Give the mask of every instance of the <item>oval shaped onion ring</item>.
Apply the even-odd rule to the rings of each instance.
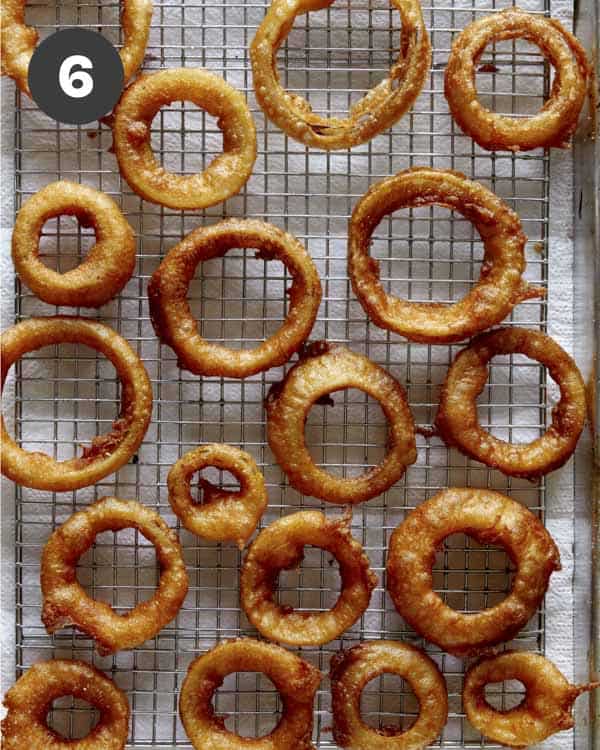
[[[2,747],[6,750],[22,750],[25,746],[33,749],[50,748],[57,750],[124,750],[129,729],[129,704],[126,696],[115,684],[96,668],[82,661],[56,659],[33,664],[7,692],[3,702],[8,711],[2,723]],[[99,721],[86,737],[75,740],[62,739],[47,726],[46,718],[54,700],[66,696],[72,696],[88,702],[100,711]]]
[[[308,101],[296,94],[290,94],[282,87],[277,69],[276,55],[289,33],[297,16],[330,7],[334,0],[273,0],[251,44],[250,53],[256,98],[266,116],[290,136],[306,145],[324,149],[349,148],[369,140],[395,123],[412,107],[428,76],[431,63],[431,47],[418,0],[391,0],[391,6],[399,11],[402,24],[399,57],[391,67],[389,75],[352,106],[346,118],[328,118],[314,113]]]
[[[568,147],[570,139],[577,127],[579,116],[587,94],[591,71],[585,52],[578,40],[556,20],[528,14],[517,8],[508,8],[500,12],[490,14],[468,25],[454,40],[445,75],[445,95],[454,118],[462,130],[485,149],[521,151],[542,147]],[[556,73],[550,96],[539,113],[533,116],[519,119],[498,114],[483,107],[478,100],[475,80],[478,61],[488,44],[510,39],[523,39],[536,45],[555,69]]]
[[[505,318],[516,304],[529,297],[540,295],[540,289],[529,287],[522,277],[525,266],[524,249],[526,241],[519,218],[503,201],[482,185],[456,172],[419,167],[403,171],[372,186],[355,207],[350,222],[348,267],[353,289],[365,311],[376,325],[395,332],[413,341],[436,344],[458,341],[485,330]],[[380,282],[380,263],[369,255],[372,234],[383,217],[399,209],[436,204],[462,213],[476,228],[484,243],[484,256],[480,280],[462,300],[450,305],[430,302],[422,303],[400,299],[385,292]]]
[[[59,306],[99,307],[114,297],[125,285],[131,276],[135,266],[135,237],[132,229],[115,202],[105,194],[87,186],[65,181],[48,184],[26,201],[17,214],[12,239],[12,256],[15,267],[23,282],[44,302]],[[39,257],[39,245],[42,229],[46,220],[63,215],[71,215],[77,218],[82,226],[92,226],[96,234],[96,243],[77,267],[64,273],[57,272],[46,266]]]
[[[390,541],[387,562],[387,587],[398,611],[408,624],[424,637],[453,655],[464,656],[476,654],[489,647],[511,639],[526,625],[542,601],[552,572],[560,569],[559,552],[553,540],[537,517],[519,503],[497,492],[482,489],[450,488],[439,493],[412,511],[394,531]],[[445,538],[456,533],[465,533],[481,543],[502,546],[517,568],[510,593],[498,604],[474,614],[465,614],[451,609],[433,589],[432,568],[437,550]]]
[[[233,541],[242,549],[256,527],[267,505],[267,495],[264,478],[252,457],[248,453],[227,444],[207,444],[190,451],[177,461],[168,474],[167,483],[171,507],[186,529],[199,536],[216,541]],[[240,491],[222,491],[206,480],[200,479],[204,494],[202,505],[194,503],[191,496],[190,486],[193,475],[207,467],[212,467],[231,472],[240,484]]]
[[[241,605],[250,621],[262,635],[273,640],[292,645],[321,645],[336,639],[356,622],[368,606],[372,591],[377,586],[377,578],[361,545],[352,537],[349,516],[333,520],[318,511],[301,511],[277,520],[261,531],[250,547],[242,566],[240,580]],[[302,562],[305,545],[311,545],[327,551],[333,555],[339,564],[341,583],[341,590],[338,600],[331,610],[316,613],[292,610],[275,602],[273,589],[280,571],[298,567]]]
[[[408,465],[416,461],[416,445],[413,419],[402,386],[386,371],[365,357],[355,353],[342,346],[318,342],[306,351],[303,359],[289,371],[282,383],[272,386],[266,401],[268,441],[277,461],[287,476],[292,486],[302,493],[337,504],[358,503],[380,495],[402,477]],[[316,465],[306,446],[304,430],[309,411],[315,403],[330,393],[349,388],[360,389],[378,401],[389,423],[390,432],[388,452],[381,463],[358,476],[346,478],[334,476]]]
[[[310,255],[295,237],[268,223],[252,220],[228,219],[211,226],[198,228],[189,234],[171,250],[151,278],[148,288],[151,320],[158,337],[174,349],[179,359],[180,366],[198,375],[214,375],[237,378],[244,378],[285,363],[303,344],[312,329],[321,302],[321,286],[318,274]],[[289,305],[287,317],[278,331],[253,349],[232,349],[209,342],[201,337],[186,298],[189,286],[199,262],[223,256],[230,248],[254,248],[258,250],[257,257],[269,260],[279,260],[291,275],[292,284],[288,291]]]
[[[1,360],[1,384],[3,388],[10,367],[26,353],[54,344],[77,343],[88,346],[104,354],[113,364],[122,384],[121,414],[113,423],[111,432],[94,438],[90,447],[84,448],[82,456],[60,462],[44,453],[24,451],[8,434],[2,417],[0,421],[0,461],[2,473],[20,485],[37,489],[59,492],[86,487],[115,472],[129,460],[142,442],[150,421],[152,409],[152,388],[144,366],[129,344],[110,327],[89,319],[64,316],[28,319],[3,332],[0,338]]]
[[[192,662],[182,685],[179,702],[179,712],[187,735],[196,750],[204,750],[209,747],[225,750],[293,750],[314,750],[311,740],[313,721],[313,702],[322,674],[314,667],[294,654],[278,646],[248,638],[241,638],[222,642]],[[228,731],[225,727],[223,718],[215,716],[212,700],[214,694],[229,673],[258,671],[265,674],[274,684],[281,696],[283,704],[283,713],[276,727],[266,736],[250,740]]]
[[[487,738],[506,746],[522,748],[539,743],[556,732],[573,727],[574,723],[571,713],[573,703],[581,693],[600,687],[599,682],[576,686],[570,684],[552,662],[536,653],[508,651],[498,655],[484,658],[469,668],[465,676],[463,692],[463,706],[470,723]],[[525,686],[526,694],[522,702],[516,707],[506,710],[495,710],[485,698],[485,686],[489,683],[498,683],[506,680],[518,680]]]
[[[442,390],[436,425],[440,435],[448,445],[456,446],[461,452],[508,475],[533,479],[561,467],[573,453],[585,422],[586,406],[584,381],[573,359],[550,337],[538,331],[515,327],[497,329],[479,336],[457,355],[447,374]],[[550,376],[560,387],[561,399],[552,410],[552,423],[541,437],[529,443],[519,445],[506,442],[493,436],[479,425],[476,400],[484,388],[488,377],[488,363],[495,355],[521,353],[545,366]]]
[[[29,64],[38,42],[39,37],[35,28],[25,25],[25,0],[3,0],[0,12],[2,72],[12,77],[23,92],[29,95],[28,76]],[[123,0],[123,8],[121,19],[124,43],[119,52],[124,70],[124,80],[128,81],[136,72],[143,62],[146,50],[153,10],[152,0]]]
[[[141,76],[124,91],[116,107],[113,127],[114,149],[122,175],[133,190],[145,200],[175,209],[201,209],[220,203],[239,192],[250,176],[256,156],[256,133],[254,123],[244,96],[220,77],[206,70],[181,68],[164,70]],[[191,175],[179,175],[166,171],[156,159],[151,146],[151,127],[153,119],[162,107],[175,101],[190,101],[216,118],[218,126],[223,131],[223,153],[217,156],[202,173]]]
[[[446,723],[448,716],[448,698],[445,680],[435,662],[421,650],[403,642],[381,640],[365,642],[332,657],[330,678],[332,695],[333,737],[336,744],[349,750],[418,750],[426,747],[438,737]],[[407,731],[399,731],[389,728],[379,730],[367,725],[361,718],[360,705],[362,691],[368,683],[382,674],[394,674],[406,680],[413,690],[419,704],[419,716]]]
[[[177,536],[157,513],[135,501],[106,497],[75,513],[51,535],[43,550],[41,566],[41,588],[43,597],[42,620],[48,632],[53,633],[64,627],[74,626],[96,640],[98,652],[103,655],[134,648],[154,636],[177,615],[188,590],[188,578]],[[151,598],[138,604],[124,615],[119,615],[107,603],[91,599],[76,579],[76,566],[79,559],[93,544],[97,534],[109,530],[116,531],[127,528],[136,529],[154,545],[161,570],[157,590]]]

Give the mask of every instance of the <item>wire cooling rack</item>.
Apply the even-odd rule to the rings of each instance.
[[[529,239],[527,279],[543,285],[547,277],[548,157],[541,151],[518,154],[483,152],[453,125],[443,95],[443,73],[453,35],[473,19],[506,6],[489,0],[437,0],[422,4],[434,51],[432,71],[416,106],[391,130],[354,150],[325,153],[303,148],[266,121],[254,101],[247,49],[266,8],[263,0],[155,0],[153,27],[144,69],[204,65],[246,93],[258,128],[258,157],[253,175],[242,194],[206,212],[174,212],[141,201],[119,177],[107,124],[72,127],[49,121],[29,100],[17,94],[15,113],[16,208],[42,185],[63,178],[98,187],[115,198],[138,235],[136,273],[119,297],[98,311],[99,318],[122,333],[139,352],[152,378],[155,400],[152,424],[136,458],[115,475],[77,493],[50,494],[17,487],[17,674],[42,657],[84,658],[107,672],[128,694],[133,712],[128,748],[191,748],[177,716],[178,692],[193,656],[229,636],[256,635],[237,605],[240,555],[234,547],[206,542],[179,530],[192,585],[177,619],[141,648],[101,659],[86,636],[65,630],[49,638],[40,622],[39,559],[47,535],[77,509],[106,494],[141,500],[178,527],[167,500],[166,476],[175,459],[201,442],[226,441],[250,451],[266,475],[270,504],[261,525],[302,507],[320,507],[333,516],[341,509],[305,498],[289,487],[266,444],[263,401],[270,384],[282,378],[283,367],[243,381],[193,376],[178,369],[174,352],[158,343],[149,322],[146,285],[161,259],[191,228],[229,216],[258,217],[291,231],[308,247],[323,280],[323,300],[312,338],[343,342],[384,366],[405,385],[417,424],[425,429],[433,423],[441,381],[458,346],[426,346],[409,343],[370,324],[351,291],[346,271],[347,222],[353,206],[372,182],[415,164],[453,168],[485,183],[518,211]],[[285,87],[306,96],[318,112],[340,113],[385,75],[398,48],[399,18],[384,0],[339,0],[330,8],[298,19],[279,58]],[[505,491],[543,517],[545,486],[507,478],[448,450],[436,436],[418,435],[418,461],[388,493],[354,509],[353,532],[364,546],[381,581],[363,618],[338,641],[299,651],[327,674],[331,653],[365,639],[392,638],[421,643],[396,613],[384,589],[385,551],[391,532],[408,510],[447,485],[490,487]],[[112,365],[85,347],[63,345],[26,357],[16,368],[16,436],[26,446],[66,459],[107,428],[119,409],[119,385]],[[397,213],[378,228],[372,253],[382,261],[382,277],[390,290],[415,300],[454,300],[462,297],[479,275],[482,242],[465,220],[444,209],[427,208]],[[251,346],[275,330],[285,315],[287,277],[282,265],[255,259],[251,252],[234,251],[202,265],[189,293],[204,336],[232,347]],[[317,461],[334,473],[350,475],[378,462],[385,452],[386,424],[379,406],[357,391],[336,393],[333,406],[315,406],[309,418],[306,438]],[[516,441],[534,438],[544,431],[548,412],[544,370],[519,356],[494,360],[489,383],[480,402],[480,418],[496,434]],[[137,532],[104,533],[79,566],[79,578],[91,594],[123,611],[150,595],[158,579],[153,549]],[[500,601],[510,586],[511,566],[505,554],[457,534],[449,539],[436,561],[436,588],[453,607],[470,612]],[[487,50],[477,82],[484,101],[499,111],[523,115],[538,109],[551,84],[549,71],[535,47],[505,42]],[[180,172],[197,172],[220,150],[221,138],[214,121],[186,103],[162,110],[153,125],[153,145],[167,168]],[[228,714],[227,727],[248,736],[264,734],[276,723],[281,704],[273,685],[263,676],[239,674],[228,678],[216,698],[216,711]],[[27,19],[44,37],[58,28],[76,25],[97,29],[119,44],[118,3],[85,2],[27,3]],[[332,606],[339,584],[336,566],[327,554],[310,548],[300,570],[280,576],[280,600],[309,610]],[[362,697],[363,716],[374,725],[409,725],[419,707],[405,682],[388,676],[370,684]],[[450,720],[436,746],[477,748],[485,743],[463,716],[460,697],[464,663],[423,643],[448,679]],[[65,270],[76,265],[94,240],[88,230],[63,217],[46,225],[42,245],[49,265]],[[83,736],[95,720],[93,711],[76,700],[57,702],[49,721],[69,737]],[[329,685],[325,678],[316,699],[314,741],[319,749],[332,748]],[[547,302],[532,299],[516,308],[511,321],[544,329]],[[55,313],[15,282],[16,319]],[[544,651],[544,615],[541,611],[518,637],[520,647]],[[520,699],[518,690],[505,686],[490,699],[507,708]],[[550,14],[551,0],[531,0],[528,10]],[[231,476],[211,477],[228,486]]]

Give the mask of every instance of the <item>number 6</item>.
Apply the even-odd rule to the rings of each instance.
[[[71,55],[64,60],[60,67],[59,74],[59,83],[60,87],[65,94],[72,98],[83,98],[88,96],[92,91],[94,87],[94,81],[90,74],[84,70],[72,71],[75,66],[89,70],[93,69],[93,63],[88,57],[81,55]],[[74,82],[79,82],[79,86],[74,86]]]

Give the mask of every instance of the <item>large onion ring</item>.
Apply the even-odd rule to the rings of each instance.
[[[73,626],[89,635],[96,641],[99,654],[108,654],[125,649],[132,649],[153,637],[177,615],[188,590],[188,578],[177,536],[156,512],[134,501],[105,496],[82,511],[76,512],[51,535],[43,550],[41,565],[41,587],[43,599],[42,619],[47,631],[51,633],[68,626]],[[119,615],[106,603],[90,598],[76,579],[76,566],[79,559],[92,545],[98,533],[109,530],[116,531],[127,528],[136,529],[154,545],[161,570],[157,590],[151,598],[138,604],[124,615]]]
[[[574,701],[581,694],[600,686],[599,682],[582,685],[571,685],[552,662],[536,653],[508,651],[498,655],[484,658],[469,668],[466,674],[463,691],[463,706],[469,722],[488,739],[510,747],[522,748],[539,743],[556,732],[571,728],[574,724],[571,712]],[[489,683],[496,683],[516,679],[526,687],[525,699],[517,706],[508,710],[495,710],[485,698],[485,686]]]
[[[350,517],[329,519],[319,511],[300,511],[277,520],[261,531],[250,547],[241,569],[240,584],[241,605],[250,621],[265,638],[292,645],[322,645],[337,638],[356,622],[368,606],[372,591],[377,584],[377,578],[360,543],[351,536]],[[339,598],[331,610],[315,613],[294,610],[278,604],[274,598],[274,588],[280,571],[295,568],[301,564],[305,545],[311,545],[327,551],[333,555],[339,564],[341,587]]]
[[[23,282],[44,302],[59,306],[99,307],[114,297],[125,285],[131,276],[135,266],[135,237],[132,229],[115,202],[105,194],[90,187],[65,181],[60,181],[47,185],[27,200],[17,214],[12,239],[12,256],[15,267]],[[44,222],[59,215],[71,215],[76,217],[82,226],[92,226],[96,234],[96,242],[80,265],[65,273],[55,271],[45,265],[39,256],[39,242]]]
[[[420,649],[403,642],[383,640],[365,642],[332,657],[330,674],[332,695],[333,737],[336,744],[349,750],[422,750],[438,737],[446,723],[448,715],[448,696],[445,680],[435,662]],[[419,703],[419,716],[408,730],[402,732],[391,729],[378,730],[364,723],[360,714],[360,703],[362,691],[370,681],[385,673],[398,675],[409,683]]]
[[[401,478],[407,467],[416,461],[416,449],[414,424],[403,387],[386,371],[365,357],[338,345],[318,342],[306,350],[304,358],[289,371],[282,383],[272,386],[266,401],[268,441],[277,461],[287,476],[292,486],[302,493],[334,503],[359,503],[381,494]],[[308,413],[315,403],[330,393],[347,388],[358,388],[379,402],[391,428],[388,451],[382,463],[355,477],[347,478],[337,477],[317,467],[306,446],[304,429]]]
[[[227,444],[207,444],[190,451],[177,461],[168,474],[167,483],[171,507],[186,529],[199,536],[216,541],[233,541],[242,549],[256,527],[267,505],[267,495],[264,478],[253,459],[248,453]],[[190,486],[193,475],[208,466],[231,472],[240,484],[240,490],[235,492],[223,491],[204,479],[200,481],[204,494],[202,505],[194,503],[191,495]]]
[[[7,692],[3,702],[8,711],[1,725],[2,733],[2,747],[6,750],[22,750],[27,747],[37,750],[49,748],[53,750],[124,750],[129,730],[129,704],[126,696],[113,682],[93,666],[81,661],[55,659],[38,663],[29,668]],[[72,696],[90,703],[101,712],[99,722],[86,737],[76,740],[62,739],[47,726],[46,718],[54,700],[64,696]]]
[[[327,118],[314,113],[309,103],[300,96],[291,94],[282,87],[276,65],[277,51],[286,39],[297,16],[329,7],[334,0],[273,0],[251,44],[250,53],[256,98],[267,117],[289,135],[305,145],[325,149],[349,148],[369,140],[395,123],[412,107],[428,76],[431,63],[431,48],[418,0],[391,0],[392,7],[400,12],[402,24],[399,59],[391,66],[389,75],[352,106],[347,118]]]
[[[497,329],[479,336],[457,355],[447,374],[442,390],[436,425],[440,435],[447,444],[455,446],[463,453],[511,476],[535,478],[561,467],[573,453],[585,422],[586,412],[585,384],[575,362],[553,339],[539,331],[514,327]],[[552,411],[552,423],[541,437],[529,443],[520,445],[506,442],[493,436],[479,425],[476,400],[485,386],[488,376],[488,363],[495,355],[521,353],[544,365],[551,377],[560,387],[561,399]]]
[[[536,611],[544,597],[551,573],[561,568],[559,553],[553,540],[537,517],[521,504],[495,491],[482,489],[450,488],[439,493],[411,512],[392,534],[387,557],[387,587],[399,613],[417,632],[449,653],[464,656],[480,653],[489,647],[511,639],[524,627]],[[511,590],[499,604],[474,614],[460,613],[449,607],[433,589],[432,569],[437,549],[445,538],[456,533],[465,533],[481,543],[502,546],[516,567]]]
[[[254,123],[244,96],[220,77],[206,70],[181,68],[164,70],[141,76],[124,91],[116,107],[113,127],[114,149],[122,175],[133,190],[146,200],[175,209],[201,209],[220,203],[238,193],[250,177],[256,156],[256,133]],[[202,173],[191,175],[178,175],[166,171],[156,159],[151,146],[151,127],[153,119],[162,107],[175,101],[190,101],[216,118],[223,133],[223,153],[216,157]]]
[[[151,278],[148,288],[151,320],[158,337],[174,349],[179,359],[180,365],[195,374],[243,378],[285,363],[303,344],[313,327],[321,300],[321,286],[318,274],[310,255],[296,238],[274,226],[264,222],[252,220],[228,219],[211,226],[198,228],[189,234],[171,250]],[[288,292],[290,302],[287,317],[278,331],[254,349],[233,350],[207,341],[201,337],[186,298],[189,286],[198,263],[224,255],[230,248],[253,248],[258,250],[258,257],[282,262],[293,279]]]
[[[129,344],[110,327],[89,319],[61,316],[44,318],[33,318],[19,323],[3,332],[0,338],[1,358],[1,384],[3,388],[10,367],[25,354],[49,345],[65,343],[77,343],[88,346],[104,354],[113,364],[122,383],[122,397],[120,414],[113,424],[111,432],[94,438],[90,447],[84,449],[82,456],[60,462],[42,452],[26,452],[8,434],[2,417],[0,421],[0,461],[2,473],[19,484],[36,489],[60,492],[86,487],[115,472],[129,460],[142,442],[150,421],[152,408],[152,388],[144,366]]]
[[[247,638],[222,642],[206,653],[198,657],[191,663],[181,689],[179,704],[179,712],[186,732],[195,750],[205,750],[209,747],[226,750],[314,750],[311,740],[313,721],[313,704],[315,694],[320,682],[321,674],[315,667],[279,646]],[[243,738],[226,730],[223,718],[215,716],[212,700],[214,694],[228,674],[257,671],[267,675],[280,693],[283,703],[283,713],[277,726],[266,736],[254,739]]]
[[[500,12],[488,15],[468,25],[454,40],[445,75],[445,95],[454,118],[462,130],[485,149],[522,151],[542,147],[567,147],[576,128],[587,93],[591,70],[584,50],[578,40],[556,20],[528,14],[520,9],[511,7]],[[539,113],[530,117],[518,119],[500,115],[483,107],[478,100],[475,80],[478,61],[488,44],[511,39],[524,39],[538,46],[544,56],[557,71],[550,96]]]
[[[456,172],[420,167],[403,171],[372,186],[355,207],[349,228],[349,273],[354,291],[366,312],[376,325],[395,332],[413,341],[435,344],[455,342],[485,330],[505,318],[520,301],[541,293],[536,287],[530,288],[521,276],[525,268],[524,248],[526,241],[519,218],[500,198],[480,184]],[[484,257],[480,279],[467,296],[454,304],[422,303],[399,299],[385,292],[380,281],[380,263],[368,254],[373,232],[384,216],[399,209],[433,204],[441,205],[459,211],[474,225],[484,242]]]
[[[22,91],[30,95],[28,80],[29,65],[39,38],[37,31],[25,24],[25,0],[2,0],[0,12],[2,72],[12,77]],[[123,9],[121,17],[121,24],[123,31],[124,43],[119,52],[123,64],[125,81],[131,79],[143,62],[146,50],[153,10],[152,0],[123,0]]]

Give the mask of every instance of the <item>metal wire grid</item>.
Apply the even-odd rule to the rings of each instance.
[[[482,13],[492,12],[505,4],[470,0],[424,3],[423,8],[435,53],[429,82],[412,111],[390,131],[351,152],[324,153],[306,150],[265,121],[253,98],[246,49],[266,9],[264,2],[157,1],[145,69],[201,65],[219,73],[247,94],[257,125],[259,154],[253,176],[243,192],[220,207],[185,215],[142,202],[119,177],[107,125],[73,128],[49,121],[26,99],[17,95],[15,111],[16,207],[42,185],[62,177],[92,185],[114,196],[138,234],[137,271],[121,295],[101,310],[98,317],[121,332],[139,352],[153,380],[155,403],[152,425],[136,458],[116,475],[77,493],[50,494],[17,487],[17,674],[42,657],[75,657],[95,663],[127,691],[133,712],[128,747],[191,747],[177,718],[177,699],[184,673],[193,657],[223,638],[255,634],[238,607],[238,550],[209,543],[179,530],[192,585],[178,618],[145,646],[107,658],[98,658],[89,639],[66,630],[49,638],[40,623],[39,557],[47,535],[77,509],[106,494],[141,500],[179,528],[167,502],[166,474],[176,458],[199,443],[224,440],[252,452],[266,476],[270,505],[261,525],[302,507],[320,507],[334,515],[338,509],[301,496],[289,487],[265,443],[263,401],[270,384],[281,379],[283,367],[243,381],[196,377],[179,370],[172,350],[158,344],[149,322],[145,285],[163,256],[190,228],[226,216],[253,216],[281,225],[305,243],[319,268],[325,293],[313,337],[343,342],[383,365],[406,386],[416,422],[424,428],[432,425],[443,375],[458,346],[430,347],[408,343],[371,325],[351,292],[346,273],[346,226],[353,204],[375,180],[412,165],[456,168],[490,186],[518,210],[529,238],[527,278],[543,285],[547,277],[548,157],[539,151],[519,155],[484,153],[452,125],[442,93],[443,72],[453,34]],[[418,436],[418,461],[388,493],[354,509],[353,532],[363,544],[381,581],[363,618],[337,642],[299,651],[327,674],[331,653],[367,638],[407,639],[424,645],[447,676],[450,719],[436,747],[481,747],[484,740],[465,722],[460,699],[464,663],[420,641],[396,613],[383,588],[385,552],[391,531],[410,509],[445,486],[486,486],[504,491],[544,516],[544,486],[506,478],[447,449],[437,437]],[[340,0],[331,8],[297,20],[279,64],[286,87],[307,96],[318,111],[339,113],[385,74],[398,43],[398,21],[385,2],[358,0],[349,5]],[[63,346],[44,349],[16,365],[16,436],[26,446],[66,458],[107,428],[118,410],[119,386],[112,366],[84,347]],[[452,300],[461,297],[477,277],[482,246],[469,223],[443,209],[429,208],[396,214],[379,227],[373,250],[390,290],[414,299]],[[287,275],[281,265],[257,260],[248,252],[235,251],[200,268],[189,293],[204,336],[231,346],[250,346],[276,329],[285,314]],[[386,428],[379,405],[352,391],[334,395],[335,406],[314,407],[306,435],[317,460],[331,471],[349,475],[379,461],[384,451]],[[103,534],[79,565],[80,579],[91,594],[121,611],[150,595],[158,577],[152,549],[138,533]],[[520,357],[495,360],[480,409],[482,422],[509,439],[531,439],[545,430],[548,399],[544,370]],[[468,612],[494,603],[506,593],[512,572],[505,554],[460,535],[447,540],[436,565],[436,587],[451,605]],[[549,89],[549,72],[537,51],[506,43],[488,51],[489,72],[477,76],[482,94],[497,109],[522,115],[536,108]],[[182,172],[199,170],[220,149],[220,136],[212,120],[185,103],[162,111],[154,123],[153,142],[166,167]],[[257,736],[272,728],[282,705],[273,687],[264,676],[238,674],[230,677],[215,698],[217,711],[229,714],[228,729]],[[321,551],[309,549],[301,570],[280,576],[280,600],[308,609],[331,607],[339,584],[334,562]],[[119,43],[118,5],[94,2],[28,4],[28,19],[44,35],[71,24],[97,28]],[[364,716],[376,725],[408,724],[418,709],[406,683],[388,676],[372,683],[363,694]],[[63,218],[45,225],[43,247],[49,262],[64,270],[75,265],[92,242],[88,231]],[[95,714],[71,699],[56,703],[49,720],[69,737],[87,733]],[[315,704],[315,743],[320,749],[332,748],[329,685],[325,678]],[[15,281],[16,319],[55,313]],[[534,299],[517,307],[512,321],[544,328],[547,303]],[[541,611],[518,638],[520,648],[544,650],[544,615]],[[518,698],[518,687],[506,685],[491,698],[506,708]],[[533,0],[530,10],[550,14],[551,0]],[[231,477],[212,476],[228,486]]]

